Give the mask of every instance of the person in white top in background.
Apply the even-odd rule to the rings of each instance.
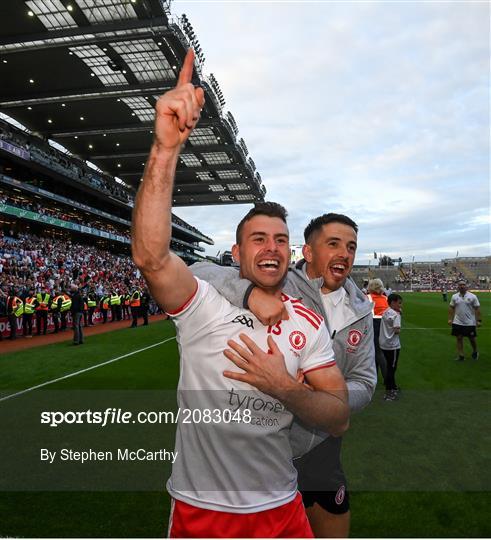
[[[464,361],[464,352],[463,341],[464,337],[468,337],[472,347],[472,359],[476,361],[479,357],[476,340],[477,334],[476,328],[482,324],[480,309],[480,304],[477,296],[467,290],[467,285],[465,280],[458,280],[458,292],[452,296],[449,306],[448,317],[448,324],[452,326],[451,335],[455,336],[457,340],[457,352],[458,354],[457,361]]]
[[[385,382],[386,392],[384,398],[387,401],[394,401],[398,396],[399,389],[396,383],[395,376],[401,347],[400,338],[401,323],[402,297],[395,293],[391,293],[388,298],[389,308],[384,311],[381,320],[379,339],[379,344],[386,361],[386,371]]]

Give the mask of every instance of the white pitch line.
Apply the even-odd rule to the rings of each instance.
[[[83,373],[109,364],[160,345],[172,340],[175,339],[175,336],[162,341],[126,354],[78,371],[46,382],[40,384],[6,396],[0,398],[0,402],[4,401],[9,399],[43,387],[57,382],[62,380],[70,378]]]

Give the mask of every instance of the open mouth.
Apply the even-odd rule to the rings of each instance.
[[[336,277],[344,277],[346,269],[345,265],[339,264],[335,264],[329,267],[332,274]]]
[[[278,270],[280,265],[278,260],[268,259],[262,261],[258,263],[258,267],[262,270],[269,271],[274,271]]]

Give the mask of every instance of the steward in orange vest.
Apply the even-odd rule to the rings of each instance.
[[[131,328],[137,327],[138,322],[138,317],[140,314],[141,297],[141,293],[137,288],[132,294],[130,298],[130,304],[132,315],[132,321]]]
[[[35,309],[36,317],[37,335],[40,335],[41,331],[41,327],[43,327],[43,335],[46,335],[48,322],[48,312],[50,304],[51,296],[45,288],[42,292],[40,290],[37,294],[36,297],[38,304]]]

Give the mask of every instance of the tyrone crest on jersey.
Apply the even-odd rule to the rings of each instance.
[[[361,341],[362,339],[362,334],[359,330],[353,329],[349,331],[349,332],[347,340],[347,344],[352,347],[357,347]]]
[[[300,331],[294,331],[290,333],[289,337],[289,341],[293,348],[298,351],[304,348],[306,344],[307,339],[304,333]]]

